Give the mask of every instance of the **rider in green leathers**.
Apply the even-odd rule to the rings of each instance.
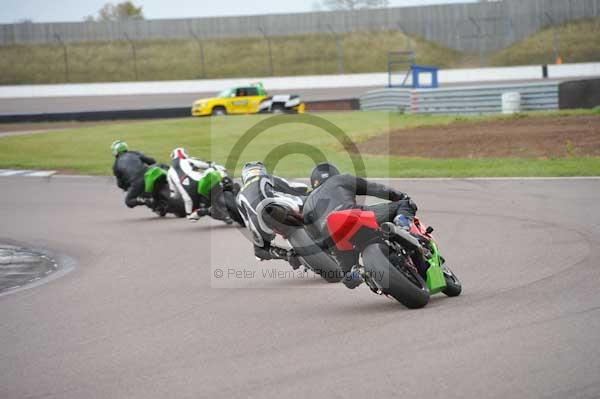
[[[117,180],[118,187],[127,192],[125,200],[126,205],[131,208],[141,205],[148,205],[152,200],[151,198],[140,198],[144,191],[144,174],[148,166],[157,163],[154,159],[136,151],[129,151],[127,143],[120,140],[115,140],[111,146],[111,151],[115,159],[113,166],[113,173]]]

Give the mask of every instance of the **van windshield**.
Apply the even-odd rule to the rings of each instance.
[[[234,91],[235,90],[230,88],[222,91],[216,96],[219,98],[228,98],[233,96]]]

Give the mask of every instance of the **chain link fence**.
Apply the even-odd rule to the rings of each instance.
[[[55,42],[57,34],[65,42],[83,42],[116,41],[128,37],[134,40],[181,39],[193,36],[201,40],[211,39],[263,37],[315,34],[329,34],[333,36],[344,33],[381,29],[386,30],[397,30],[399,26],[408,33],[460,51],[474,52],[500,49],[548,25],[557,25],[571,20],[598,16],[600,11],[600,0],[504,0],[490,2],[346,11],[318,12],[251,16],[200,18],[168,20],[134,20],[114,22],[32,23],[0,25],[0,45]]]
[[[0,25],[0,84],[191,79],[373,72],[387,70],[387,52],[393,50],[415,50],[418,63],[442,67],[498,65],[525,62],[518,58],[491,58],[492,54],[543,28],[557,26],[569,21],[600,16],[600,0],[506,0],[493,2],[418,7],[237,17],[130,21]],[[552,39],[552,50],[537,62],[551,63],[557,61],[563,51],[560,37],[554,29]]]

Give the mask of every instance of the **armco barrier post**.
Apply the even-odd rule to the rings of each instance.
[[[343,56],[343,49],[340,36],[335,32],[331,25],[327,24],[327,28],[334,38],[335,39],[337,56],[337,67],[339,75],[344,73]]]
[[[135,42],[126,34],[128,33],[124,33],[124,35],[126,39],[129,43],[131,47],[134,65],[134,73],[135,81],[138,81],[138,76],[137,57]]]
[[[411,90],[410,95],[410,113],[415,114],[419,113],[418,112],[418,94],[416,90]]]
[[[269,67],[269,76],[274,76],[273,58],[272,51],[271,41],[265,30],[261,27],[258,27],[259,32],[261,33],[267,44],[268,49]]]
[[[204,45],[202,40],[190,27],[189,31],[192,36],[196,41],[199,47],[200,53],[201,74],[201,78],[206,78],[205,64],[205,60]]]
[[[54,35],[56,39],[62,47],[63,49],[64,68],[65,78],[65,82],[69,82],[70,81],[69,76],[69,71],[68,52],[67,47],[61,37],[58,33],[55,33]]]

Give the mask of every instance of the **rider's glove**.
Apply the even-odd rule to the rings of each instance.
[[[409,205],[415,214],[418,210],[418,206],[417,205],[412,199],[408,198],[409,202]]]
[[[393,201],[398,201],[410,199],[407,194],[397,190],[392,190],[392,198],[389,198]]]

